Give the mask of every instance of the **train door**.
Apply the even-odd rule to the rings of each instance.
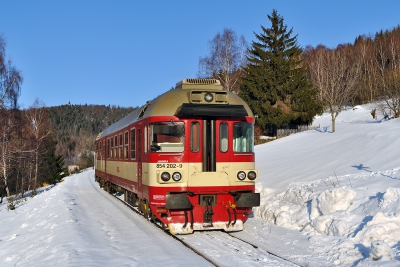
[[[138,190],[137,188],[138,196],[139,198],[143,198],[143,194],[142,177],[142,142],[141,129],[139,128],[136,130],[138,131],[137,134],[138,139],[137,142],[138,146],[137,155],[137,172]]]
[[[225,162],[229,161],[228,148],[228,131],[229,127],[227,122],[223,121],[217,120],[213,117],[207,117],[203,118],[202,139],[202,166],[203,172],[217,172],[217,162]]]
[[[216,145],[215,138],[216,138],[215,133],[215,126],[216,122],[214,118],[203,118],[203,122],[202,135],[203,136],[201,150],[202,148],[202,171],[205,172],[215,172],[216,170],[216,156],[215,143]]]
[[[214,117],[204,117],[200,120],[193,120],[190,124],[190,136],[189,140],[190,146],[189,161],[195,163],[197,167],[192,170],[194,172],[218,172],[218,162],[229,162],[229,155],[228,151],[229,147],[228,136],[229,136],[228,129],[228,122],[218,120]],[[191,184],[195,183],[192,178]]]

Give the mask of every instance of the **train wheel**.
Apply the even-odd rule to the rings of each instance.
[[[162,227],[163,231],[168,232],[166,231],[170,231],[168,229],[168,225],[164,223],[162,223]]]
[[[149,208],[146,202],[146,200],[144,200],[140,199],[139,205],[139,209],[143,214],[143,216],[147,219],[149,219]]]

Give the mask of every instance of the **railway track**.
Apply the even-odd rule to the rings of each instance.
[[[278,254],[260,247],[257,245],[225,232],[221,231],[205,231],[195,232],[189,235],[173,235],[163,229],[162,225],[156,222],[152,222],[155,226],[159,228],[176,240],[183,244],[183,245],[208,261],[215,266],[230,266],[233,260],[239,264],[237,265],[248,266],[302,266],[283,256],[278,255]],[[135,207],[124,201],[122,194],[117,193],[112,195],[136,213],[142,215],[142,213]]]

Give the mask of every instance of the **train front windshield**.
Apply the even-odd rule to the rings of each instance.
[[[254,150],[254,128],[253,124],[242,122],[235,122],[233,126],[233,144],[234,152],[253,152]]]
[[[184,152],[184,122],[156,122],[150,124],[151,152]]]

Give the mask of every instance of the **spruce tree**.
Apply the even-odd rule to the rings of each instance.
[[[45,139],[46,150],[43,156],[41,167],[41,175],[43,182],[50,184],[55,184],[61,180],[62,178],[66,176],[67,172],[66,168],[64,166],[64,156],[56,154],[56,148],[57,142],[54,135],[49,135],[49,137]]]
[[[307,69],[302,59],[302,50],[297,43],[297,35],[292,37],[293,29],[288,30],[286,25],[284,25],[282,17],[278,15],[277,11],[273,10],[272,14],[267,16],[271,23],[271,28],[266,28],[261,25],[262,31],[260,34],[254,33],[257,41],[253,41],[249,52],[248,63],[244,70],[245,76],[241,79],[240,95],[249,105],[257,117],[256,124],[265,129],[267,126],[277,128],[291,124],[310,124],[314,116],[321,110],[315,99],[316,93],[306,75]]]

